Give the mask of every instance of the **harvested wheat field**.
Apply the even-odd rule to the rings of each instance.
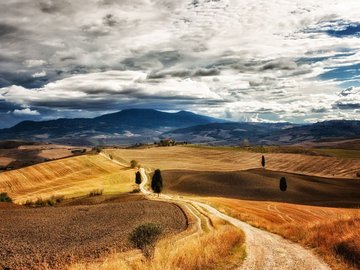
[[[110,154],[115,158],[124,159],[128,161],[135,159],[141,163],[152,168],[160,168],[164,170],[178,169],[183,170],[210,171],[235,171],[252,169],[261,167],[260,162],[262,154],[239,150],[235,148],[197,147],[191,147],[178,146],[174,147],[157,147],[145,149],[109,149],[105,151]],[[360,159],[341,158],[322,156],[314,156],[302,154],[266,153],[266,168],[275,171],[281,171],[311,175],[324,177],[347,178],[356,178],[356,173],[360,171]]]
[[[95,197],[73,201],[72,205],[40,208],[0,209],[1,222],[0,233],[0,269],[65,269],[67,265],[82,262],[93,262],[104,258],[115,252],[124,252],[133,248],[128,238],[132,230],[137,226],[144,223],[150,222],[159,224],[163,230],[162,237],[167,237],[172,234],[185,230],[187,226],[187,220],[182,210],[174,204],[162,202],[145,200],[138,196],[127,197],[111,197],[107,199]]]
[[[74,156],[71,150],[78,149],[77,147],[63,145],[51,144],[44,144],[24,142],[11,141],[9,142],[0,142],[0,170],[13,169],[17,169],[23,167],[28,166],[47,161],[52,160],[68,157]],[[90,150],[89,148],[85,147],[81,147],[81,149]]]
[[[335,270],[352,269],[360,269],[360,209],[355,209],[335,208],[299,205],[285,203],[254,201],[249,201],[225,198],[203,197],[198,199],[216,206],[220,210],[229,214],[252,225],[280,235],[292,241],[300,243],[304,246],[312,248]]]
[[[101,189],[106,193],[130,192],[136,187],[133,181],[134,170],[119,165],[99,155],[82,155],[80,156],[72,157],[38,164],[16,170],[4,172],[0,173],[0,192],[7,192],[16,203],[23,203],[27,200],[34,200],[40,197],[45,199],[55,195],[63,195],[66,197],[74,197],[88,194],[92,190],[97,189]]]
[[[341,207],[360,207],[360,180],[356,179],[346,179],[324,178],[312,176],[276,172],[260,169],[253,169],[253,170],[233,172],[204,172],[175,170],[163,171],[164,187],[165,192],[177,194],[211,196],[243,199],[249,200],[276,201],[311,205]],[[288,187],[286,192],[281,192],[279,188],[279,180],[282,176],[286,177]]]

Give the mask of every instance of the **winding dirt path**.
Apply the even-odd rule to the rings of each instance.
[[[313,270],[330,270],[329,266],[311,252],[299,245],[285,239],[277,235],[254,227],[246,223],[225,214],[219,211],[213,207],[204,203],[199,202],[170,195],[161,194],[160,198],[169,201],[178,203],[187,207],[197,220],[199,230],[202,230],[202,222],[201,217],[205,215],[199,211],[199,207],[206,211],[206,212],[226,221],[245,232],[246,258],[240,268],[246,270],[271,270],[275,269],[284,270],[290,269]],[[140,168],[140,172],[143,180],[140,186],[140,191],[145,195],[153,198],[158,197],[146,189],[148,178],[144,168]],[[124,165],[114,159],[114,163]],[[105,154],[101,155],[108,158]]]
[[[247,255],[245,260],[240,269],[249,270],[297,269],[308,270],[330,270],[329,266],[322,261],[309,250],[302,247],[275,234],[270,233],[266,231],[258,229],[246,223],[222,213],[210,205],[195,201],[181,198],[177,196],[173,196],[162,194],[160,198],[174,202],[192,204],[190,205],[200,207],[209,213],[228,222],[243,231],[246,236],[245,242]],[[139,171],[141,172],[143,181],[140,187],[141,192],[148,196],[155,196],[144,188],[148,180],[144,168]]]

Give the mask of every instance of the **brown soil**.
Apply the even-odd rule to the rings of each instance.
[[[185,194],[194,194],[204,196],[211,196],[233,198],[248,200],[269,201],[285,202],[310,205],[340,207],[360,207],[360,180],[356,179],[352,180],[336,179],[331,179],[312,176],[291,174],[259,169],[235,172],[206,172],[171,170],[162,172],[164,184],[164,192],[173,192]],[[282,193],[279,189],[279,179],[285,175],[287,182],[288,190]]]
[[[128,239],[131,232],[138,225],[149,222],[161,224],[163,231],[163,236],[179,232],[185,229],[187,225],[187,220],[182,210],[174,204],[155,201],[150,201],[143,199],[139,196],[134,196],[129,199],[112,197],[104,200],[97,197],[78,200],[66,205],[33,209],[29,208],[13,209],[4,207],[0,208],[1,223],[0,228],[0,269],[63,269],[71,263],[92,261],[102,258],[112,252],[120,252],[133,249]]]

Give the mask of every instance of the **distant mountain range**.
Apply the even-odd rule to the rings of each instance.
[[[285,145],[309,141],[315,141],[331,139],[345,139],[360,138],[360,121],[333,120],[306,125],[297,125],[289,123],[268,123],[232,122],[183,111],[172,113],[163,112],[151,109],[130,109],[93,118],[60,119],[47,121],[24,121],[10,128],[0,130],[0,140],[25,140],[42,141],[80,145],[120,144],[150,143],[165,138],[172,138],[178,141],[185,141],[195,143],[203,143],[217,145],[236,145],[245,143],[266,145],[281,144]]]

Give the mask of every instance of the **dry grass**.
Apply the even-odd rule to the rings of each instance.
[[[106,257],[115,252],[124,252],[133,249],[132,244],[129,239],[131,232],[138,226],[147,222],[159,224],[163,229],[162,237],[166,238],[185,231],[187,227],[187,219],[179,207],[173,204],[164,202],[144,200],[141,196],[121,195],[112,195],[99,197],[86,197],[72,200],[65,206],[39,208],[35,209],[23,207],[15,210],[11,208],[2,209],[0,204],[1,229],[0,238],[1,247],[0,256],[0,269],[19,269],[23,270],[30,269],[64,269],[71,264],[77,262],[93,262]]]
[[[270,202],[246,201],[241,200],[218,198],[206,198],[206,201],[215,205],[220,209],[241,220],[245,221],[254,226],[273,232],[293,241],[314,249],[334,270],[347,269],[360,269],[360,209],[346,209],[319,207]]]
[[[217,229],[205,234],[195,235],[183,241],[179,241],[174,244],[174,239],[166,239],[159,242],[155,250],[154,257],[150,260],[138,260],[138,258],[127,259],[121,254],[115,254],[101,263],[88,265],[75,265],[69,268],[72,270],[93,269],[113,270],[117,269],[156,270],[160,269],[165,270],[188,269],[198,270],[203,269],[215,269],[221,265],[221,269],[231,269],[224,266],[224,262],[234,261],[233,257],[235,252],[238,257],[241,252],[240,258],[244,256],[244,251],[241,247],[244,237],[241,231],[230,225],[223,225]],[[234,266],[229,263],[229,267]]]
[[[131,192],[136,186],[133,180],[135,171],[118,165],[99,155],[84,155],[73,157],[39,164],[16,170],[0,173],[0,190],[9,194],[13,198],[16,203],[23,203],[28,200],[35,200],[38,198],[48,198],[54,195],[63,195],[66,197],[73,197],[87,195],[91,190],[98,189],[103,189],[105,194],[124,192]]]
[[[163,170],[169,170],[173,169],[182,170],[213,171],[226,171],[243,170],[260,167],[261,153],[256,153],[245,151],[236,151],[235,148],[220,148],[192,147],[176,146],[178,147],[164,148],[160,147],[145,149],[110,149],[104,150],[115,158],[123,161],[129,164],[130,160],[135,159],[146,166],[153,168],[160,168]],[[278,153],[269,153],[265,155],[266,157],[266,165],[267,169],[277,171],[282,171],[327,177],[350,178],[355,177],[360,167],[360,159],[341,158],[320,156],[312,156],[300,154]]]

